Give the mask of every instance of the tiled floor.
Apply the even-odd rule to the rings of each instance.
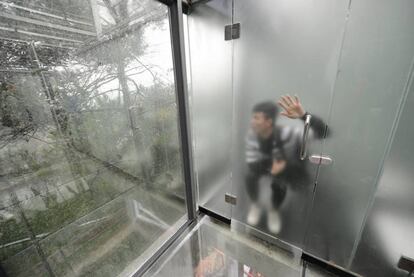
[[[222,276],[231,277],[260,277],[279,276],[283,277],[298,276],[326,277],[333,276],[314,266],[308,264],[304,267],[300,257],[290,252],[264,242],[251,236],[230,230],[229,226],[219,223],[208,217],[204,216],[199,220],[198,224],[194,226],[172,245],[169,249],[149,270],[144,277],[157,276],[163,277],[172,276],[178,276],[183,277],[187,276],[204,277]]]

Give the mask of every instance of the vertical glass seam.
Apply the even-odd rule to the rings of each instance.
[[[235,146],[234,142],[235,132],[236,132],[234,122],[236,117],[235,112],[236,114],[236,108],[234,92],[234,67],[235,53],[234,41],[232,38],[231,43],[231,69],[230,67],[231,74],[230,78],[231,82],[232,116],[230,126],[231,130],[230,149],[230,185],[231,191],[235,196],[235,190],[233,180],[233,174],[234,156]],[[235,1],[237,0],[232,0],[231,3],[232,7],[231,8],[231,24],[235,23],[234,22],[235,11]],[[230,208],[230,222],[233,217],[233,207],[237,207],[229,204]],[[241,39],[243,38],[238,38]]]
[[[186,195],[186,205],[188,214],[188,218],[190,221],[196,219],[196,212],[194,184],[193,158],[192,157],[193,151],[191,144],[192,140],[189,114],[188,95],[186,70],[184,36],[183,37],[182,2],[180,1],[175,1],[169,8],[170,23],[171,31],[171,40],[173,58],[177,104],[178,108],[180,140],[182,155],[183,168],[182,170],[184,179]]]
[[[186,66],[188,65],[187,77],[188,77],[187,83],[188,85],[188,92],[189,108],[190,120],[189,125],[192,134],[195,134],[196,127],[191,121],[194,117],[193,108],[194,110],[194,98],[193,81],[192,79],[193,75],[191,57],[191,47],[190,32],[189,15],[187,15],[186,25],[187,25],[186,32],[187,30],[186,42],[187,40],[187,52],[184,52],[188,54],[184,56],[189,59],[186,62]],[[193,172],[194,174],[193,179],[194,183],[193,185],[195,200],[196,210],[198,206],[200,197],[199,194],[199,179],[197,162],[194,158],[194,154],[196,153],[197,143],[197,139],[195,135],[192,139],[193,163]],[[184,46],[185,48],[185,43]]]
[[[328,108],[327,119],[326,123],[328,128],[325,128],[324,138],[321,144],[322,144],[320,150],[321,155],[323,155],[326,144],[326,136],[330,125],[330,121],[332,117],[334,98],[335,100],[335,89],[338,77],[340,73],[340,69],[342,58],[344,45],[347,33],[348,26],[351,9],[352,0],[349,0],[348,8],[347,13],[344,19],[345,21],[345,25],[342,34],[341,41],[338,53],[336,69],[336,73],[333,81],[330,93],[330,100]],[[318,189],[318,181],[321,170],[321,165],[318,165],[315,175],[314,182],[314,188],[312,196],[311,205],[308,214],[306,218],[307,223],[306,223],[304,239],[303,244],[303,249],[306,250],[309,240],[309,227],[311,224],[310,218],[312,214],[314,207],[314,202]]]

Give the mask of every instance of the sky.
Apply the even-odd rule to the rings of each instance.
[[[147,24],[144,29],[143,38],[147,46],[143,55],[139,57],[141,62],[142,62],[150,68],[152,72],[146,71],[140,74],[134,75],[142,70],[141,69],[129,70],[128,73],[138,85],[149,87],[153,85],[154,81],[152,73],[164,84],[172,84],[174,81],[172,53],[169,24],[168,17],[162,21],[162,24]],[[118,81],[114,79],[114,81],[101,86],[97,93],[118,88]],[[131,62],[128,66],[128,68],[132,68],[140,66],[139,62]],[[113,92],[107,95],[112,99],[118,97],[118,92]],[[135,90],[135,87],[129,83],[131,91]]]

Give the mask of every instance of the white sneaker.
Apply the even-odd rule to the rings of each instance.
[[[258,224],[260,219],[261,214],[262,212],[258,205],[254,204],[252,204],[249,211],[247,218],[247,222],[249,225],[253,225],[253,226]]]
[[[275,210],[270,210],[267,217],[268,221],[268,223],[267,221],[269,231],[274,234],[278,234],[280,232],[282,225],[281,219],[279,211]]]

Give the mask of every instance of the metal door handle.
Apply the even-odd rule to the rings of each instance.
[[[305,160],[307,155],[307,144],[309,131],[310,127],[311,115],[309,114],[307,114],[305,120],[304,129],[303,134],[301,147],[300,154],[300,158],[301,160]]]
[[[309,161],[314,164],[329,165],[333,163],[333,159],[329,156],[325,155],[318,155],[314,154],[309,157]]]

